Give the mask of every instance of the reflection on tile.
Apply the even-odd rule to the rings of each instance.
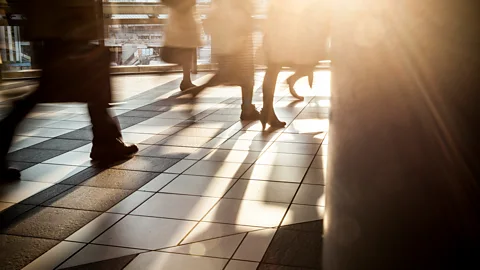
[[[197,176],[185,175],[181,175],[161,190],[161,192],[191,195],[204,196],[219,197],[223,196],[228,189],[232,186],[235,180],[228,178],[220,178]]]
[[[104,231],[123,217],[123,215],[113,214],[107,213],[103,213],[95,219],[70,236],[65,240],[72,241],[88,243],[94,239],[98,236]]]
[[[214,150],[207,148],[196,148],[198,149],[184,159],[193,160],[199,160],[203,158],[208,154]]]
[[[168,252],[186,254],[193,255],[214,257],[223,258],[230,258],[233,254],[240,243],[245,236],[245,234],[239,234],[235,235],[217,238],[200,242],[197,242],[176,247],[169,248],[160,250],[163,252]]]
[[[51,164],[69,165],[74,166],[90,166],[91,164],[89,153],[81,152],[68,152],[66,153],[58,156],[45,161],[44,163]]]
[[[50,269],[54,269],[58,266],[65,260],[79,250],[85,245],[80,243],[62,242],[57,245],[48,251],[31,263],[22,270],[29,270]]]
[[[217,222],[250,226],[269,227],[278,226],[286,211],[289,204],[253,201],[246,201],[231,199],[222,199],[203,220],[206,221]]]
[[[141,254],[130,263],[124,270],[135,270],[139,269],[148,270],[156,270],[160,269],[179,270],[189,269],[204,270],[222,270],[229,260],[221,259],[178,254],[157,252],[150,252],[148,253]]]
[[[127,216],[95,240],[94,243],[119,246],[124,247],[146,249],[150,249],[152,250],[177,245],[186,234],[192,229],[196,222],[148,217],[134,216]],[[132,268],[135,269],[147,269],[145,268]]]
[[[315,185],[302,184],[299,190],[294,199],[293,203],[297,204],[316,205],[321,206],[325,206],[325,199],[324,192],[325,186]]]
[[[292,204],[285,217],[282,223],[282,226],[307,222],[319,220],[323,219],[325,211],[325,207],[306,205],[298,205]]]
[[[136,215],[153,216],[158,217],[173,218],[191,220],[199,220],[211,209],[218,199],[214,198],[169,194],[156,194],[131,213]]]
[[[133,210],[138,206],[144,202],[154,194],[150,192],[138,191],[136,191],[114,206],[107,211],[108,212],[112,213],[127,214]]]
[[[248,151],[230,150],[223,150],[217,149],[219,150],[214,150],[209,154],[204,157],[203,160],[210,161],[228,162],[239,163],[243,163],[247,164],[255,162],[256,159],[260,156],[261,152]]]
[[[50,183],[57,183],[70,177],[80,172],[85,169],[84,167],[70,166],[64,165],[42,164],[38,164],[21,172],[22,176],[22,180],[28,181],[32,181]]]
[[[175,174],[173,174],[163,173],[153,179],[145,185],[138,190],[143,191],[156,192],[158,191],[164,187],[175,178],[179,175]]]
[[[146,171],[149,172],[163,172],[172,166],[180,160],[178,159],[160,158],[135,156],[131,159],[120,165],[114,167],[114,168],[126,170]]]
[[[163,146],[164,145],[179,146],[190,147],[200,147],[207,143],[212,138],[208,137],[193,137],[181,136],[175,135],[175,136],[167,138],[166,140],[162,141]]]
[[[238,140],[259,141],[273,141],[282,133],[278,132],[270,132],[250,131],[244,131],[242,130],[235,134],[232,138],[233,139]]]
[[[231,260],[228,264],[225,270],[256,270],[259,264],[260,263],[255,262],[239,261],[235,260]]]
[[[261,230],[253,232],[248,233],[246,237],[239,248],[236,252],[233,258],[234,259],[253,261],[260,262],[272,239],[277,229],[264,229],[266,230]]]
[[[194,148],[183,147],[171,146],[161,146],[153,145],[148,147],[142,151],[137,155],[141,156],[160,157],[169,158],[173,158],[180,159],[184,158],[192,153],[197,150]]]
[[[23,136],[31,136],[48,138],[52,138],[63,135],[72,131],[70,130],[72,129],[49,128],[36,128],[38,129],[23,130],[19,130],[16,134]]]
[[[260,141],[239,140],[238,140],[231,139],[226,141],[226,142],[219,146],[220,149],[231,149],[235,150],[252,151],[262,151],[268,148],[268,146],[272,143],[268,142]]]
[[[226,224],[215,223],[205,222],[200,222],[188,235],[183,241],[182,244],[187,244],[189,243],[203,241],[220,237],[228,236],[232,235],[241,234],[246,232],[255,231],[263,228],[255,227]]]
[[[48,183],[35,182],[27,181],[20,181],[14,182],[4,183],[0,184],[0,201],[3,202],[16,203],[20,202],[41,191],[53,185],[54,184]]]
[[[320,146],[319,144],[309,144],[299,143],[279,142],[274,142],[271,147],[268,148],[267,152],[283,153],[298,154],[309,155],[315,155]]]
[[[48,138],[33,137],[15,136],[9,150],[9,152],[13,152],[22,149],[38,144],[44,141],[48,140]]]
[[[256,164],[267,165],[283,166],[302,167],[309,167],[314,157],[313,155],[304,155],[294,154],[280,153],[266,152],[255,162]]]
[[[322,169],[318,169],[310,168],[307,173],[306,175],[303,183],[310,184],[326,185],[325,184],[326,174],[326,170]]]
[[[185,174],[194,175],[210,176],[221,177],[227,177],[237,178],[241,176],[245,172],[249,166],[248,164],[234,163],[221,162],[207,161],[199,161],[185,172]]]
[[[277,139],[278,142],[302,143],[321,144],[322,141],[324,137],[325,133],[315,134],[302,134],[282,133]]]
[[[279,166],[263,165],[256,165],[256,164],[250,168],[241,178],[247,179],[258,180],[267,180],[289,182],[293,182],[300,183],[308,168],[294,167]]]
[[[180,174],[187,170],[189,168],[197,162],[194,160],[182,160],[180,161],[165,171],[167,173],[175,173]]]
[[[104,246],[89,244],[67,261],[61,265],[59,269],[62,269],[70,267],[92,263],[121,257],[129,255],[141,253],[142,250],[114,247]]]
[[[290,183],[272,182],[267,181],[247,180],[239,180],[229,191],[225,196],[225,198],[241,199],[246,200],[252,200],[265,201],[276,202],[289,203],[291,202],[299,184]]]

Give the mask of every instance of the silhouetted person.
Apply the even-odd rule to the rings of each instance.
[[[165,31],[166,38],[164,46],[161,53],[162,60],[169,63],[179,64],[183,70],[183,79],[180,85],[182,91],[196,86],[191,82],[191,70],[195,55],[195,51],[201,44],[201,27],[196,12],[196,0],[163,0],[162,3],[169,7],[169,16]]]
[[[88,110],[91,118],[93,135],[93,146],[90,156],[94,161],[108,164],[129,158],[139,150],[135,145],[128,146],[123,143],[118,122],[111,117],[108,111],[109,104],[112,100],[109,73],[109,50],[103,46],[89,44],[90,40],[103,38],[99,29],[103,27],[97,19],[98,8],[93,1],[88,5],[80,7],[72,6],[66,1],[28,0],[11,1],[12,6],[28,18],[25,28],[26,35],[29,40],[43,43],[43,48],[39,51],[42,61],[42,73],[38,89],[25,97],[15,102],[11,112],[0,122],[0,177],[5,180],[20,179],[20,171],[9,167],[6,158],[16,127],[38,103],[47,102],[83,102],[88,104]]]
[[[255,76],[253,42],[252,35],[254,22],[252,17],[253,11],[253,4],[251,0],[213,0],[212,9],[205,24],[206,31],[212,35],[212,52],[218,60],[218,71],[208,82],[203,85],[191,89],[187,92],[195,96],[208,87],[212,87],[220,85],[229,85],[240,86],[242,90],[242,110],[240,118],[243,120],[259,120],[259,114],[252,102],[253,97],[254,77]]]

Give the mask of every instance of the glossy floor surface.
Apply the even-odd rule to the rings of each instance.
[[[325,205],[324,195],[327,156],[330,97],[330,71],[317,71],[313,90],[309,89],[306,80],[298,81],[297,88],[306,98],[301,103],[292,98],[284,81],[290,73],[280,73],[275,100],[278,117],[287,122],[287,128],[262,132],[260,122],[240,122],[241,90],[235,87],[219,87],[209,89],[199,97],[194,105],[186,98],[170,98],[179,92],[181,74],[124,76],[112,77],[117,103],[112,110],[120,122],[125,141],[138,144],[140,151],[133,159],[108,169],[95,168],[90,162],[91,135],[89,118],[85,106],[78,104],[41,104],[31,113],[18,130],[8,158],[12,165],[22,169],[22,181],[0,184],[0,269],[138,269],[248,270],[253,269],[317,269],[321,267],[322,221]],[[254,103],[261,108],[263,73],[257,73]],[[0,93],[0,112],[3,117],[8,110],[11,96]],[[197,74],[196,83],[203,83],[211,74]]]

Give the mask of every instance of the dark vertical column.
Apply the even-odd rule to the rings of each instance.
[[[480,7],[478,1],[459,0],[455,1],[336,0],[332,33],[332,108],[327,188],[326,195],[327,212],[325,222],[324,270],[388,269],[480,269],[479,248],[479,147],[480,35]]]

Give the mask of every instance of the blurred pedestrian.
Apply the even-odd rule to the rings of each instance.
[[[163,61],[180,65],[183,70],[183,79],[180,85],[180,90],[185,90],[196,86],[191,82],[191,70],[195,55],[195,50],[201,46],[201,25],[196,12],[196,0],[164,0],[161,2],[169,8],[169,13],[168,22],[166,26],[165,33],[166,37],[164,45],[161,51],[161,57]]]
[[[89,44],[91,40],[103,38],[102,32],[103,25],[97,18],[98,7],[95,1],[87,1],[79,5],[66,1],[56,0],[52,1],[38,0],[11,0],[12,7],[28,17],[25,28],[25,36],[30,40],[43,43],[43,47],[40,52],[42,61],[42,73],[37,90],[23,98],[15,102],[11,111],[0,123],[0,180],[15,180],[20,178],[20,172],[8,166],[7,155],[17,126],[38,103],[49,102],[78,102],[87,103],[92,125],[93,137],[93,145],[90,156],[94,161],[109,164],[132,157],[139,149],[134,145],[128,146],[124,144],[118,122],[109,115],[108,108],[112,100],[109,73],[109,50],[103,46]]]
[[[212,38],[212,52],[218,63],[218,70],[214,76],[205,84],[191,89],[188,92],[195,96],[208,87],[212,87],[220,85],[240,86],[242,90],[242,105],[241,120],[259,120],[259,113],[252,103],[255,71],[254,66],[254,56],[252,35],[254,24],[252,16],[254,9],[253,4],[251,0],[213,0],[212,7],[204,24],[205,30]]]

